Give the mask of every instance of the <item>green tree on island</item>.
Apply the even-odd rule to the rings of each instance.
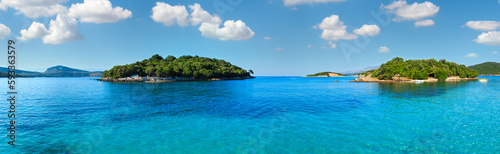
[[[118,65],[109,70],[104,71],[102,75],[103,77],[118,78],[129,77],[136,74],[140,76],[172,77],[192,77],[198,79],[222,78],[225,77],[250,77],[250,73],[254,74],[252,70],[249,72],[241,68],[223,60],[218,59],[187,55],[177,58],[170,55],[165,58],[155,53],[151,58],[126,65]]]
[[[488,75],[495,74],[500,74],[500,63],[494,62],[484,62],[486,63],[476,64],[478,65],[469,66],[468,68],[475,70],[480,74]]]
[[[453,62],[448,62],[443,59],[439,61],[434,59],[418,60],[406,60],[406,62],[403,58],[397,57],[381,65],[379,69],[372,70],[372,77],[377,78],[383,80],[391,80],[394,76],[398,74],[403,77],[407,77],[411,79],[419,80],[424,79],[428,79],[428,77],[432,77],[436,78],[440,80],[444,80],[451,76],[458,76],[461,78],[473,78],[479,75],[477,71],[468,68],[464,65],[459,65]]]

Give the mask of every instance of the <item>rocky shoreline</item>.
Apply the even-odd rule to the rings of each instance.
[[[352,82],[382,82],[386,83],[393,82],[406,83],[425,82],[438,82],[439,80],[432,77],[427,78],[429,79],[423,80],[417,80],[409,79],[405,77],[393,77],[393,79],[391,80],[380,80],[376,78],[372,78],[371,75],[366,75],[368,76],[362,75],[360,75],[358,79],[357,77],[354,81],[349,81]],[[479,80],[479,78],[461,78],[457,76],[450,76],[444,81],[449,82],[466,81],[475,80]]]
[[[198,79],[191,77],[190,78],[184,77],[171,78],[171,77],[166,78],[164,77],[130,77],[122,78],[112,79],[108,77],[95,80],[106,82],[126,83],[132,83],[141,82],[154,83],[173,82],[195,81],[214,81],[233,80],[239,80],[252,79],[256,77],[250,76],[248,77],[236,77],[218,78],[202,79]]]

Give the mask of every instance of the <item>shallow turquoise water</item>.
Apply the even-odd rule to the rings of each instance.
[[[161,83],[156,84],[140,83],[108,83],[96,81],[89,78],[32,78],[18,79],[19,93],[16,113],[17,119],[16,148],[9,147],[7,137],[2,138],[0,153],[202,153],[382,153],[437,153],[491,153],[500,151],[500,77],[488,77],[488,83],[472,82],[405,84],[348,83],[352,78],[259,77],[251,80],[230,81]],[[7,120],[8,103],[0,103],[0,110],[4,113],[0,119],[0,134],[7,135]],[[6,99],[6,88],[2,88],[0,94]]]

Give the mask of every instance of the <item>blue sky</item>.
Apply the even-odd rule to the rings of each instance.
[[[500,62],[500,2],[496,0],[473,1],[469,0],[445,1],[432,0],[428,1],[412,0],[403,1],[385,0],[378,1],[368,0],[328,0],[320,2],[316,0],[220,0],[198,1],[177,0],[155,1],[146,0],[136,1],[49,0],[36,3],[25,1],[2,0],[0,4],[0,38],[0,47],[6,49],[8,39],[17,39],[18,57],[18,65],[20,69],[42,71],[51,66],[60,65],[89,70],[106,70],[115,65],[128,64],[148,58],[154,54],[179,56],[184,55],[194,55],[223,59],[243,68],[254,70],[256,76],[304,75],[324,71],[340,72],[378,65],[397,56],[407,59],[444,59],[467,65],[472,65],[488,61]],[[200,5],[194,10],[195,3]],[[0,56],[6,59],[6,54]]]

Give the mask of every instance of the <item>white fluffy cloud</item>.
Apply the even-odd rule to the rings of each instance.
[[[380,32],[380,28],[376,25],[366,25],[366,24],[361,27],[362,28],[356,29],[354,30],[353,33],[359,35],[370,36],[374,36],[379,34]]]
[[[409,6],[405,0],[399,0],[401,1],[396,1],[391,4],[387,6],[382,5],[381,8],[385,9],[389,12],[394,14],[401,19],[412,20],[418,20],[429,17],[433,16],[439,12],[440,7],[437,6],[430,2],[417,3],[417,2],[414,3],[410,5]]]
[[[466,55],[465,54],[464,58],[476,58],[480,56],[474,53],[471,53]]]
[[[281,51],[285,49],[278,47],[277,47],[274,49],[277,51]]]
[[[152,13],[151,18],[157,22],[162,23],[167,26],[171,26],[177,23],[178,25],[183,27],[188,25],[189,21],[193,27],[202,23],[219,24],[223,22],[217,14],[212,15],[203,9],[200,4],[196,3],[188,6],[191,10],[191,14],[189,14],[185,6],[181,5],[172,6],[163,2],[157,2],[157,5],[152,9]]]
[[[56,20],[51,20],[49,29],[50,33],[42,38],[43,42],[47,44],[59,44],[83,39],[83,37],[78,31],[78,27],[77,20],[74,18],[69,17],[62,15],[57,15],[57,16]]]
[[[335,40],[333,41],[342,40],[350,40],[358,38],[356,37],[358,36],[348,33],[345,29],[343,30],[324,30],[321,36],[321,38],[328,40]]]
[[[9,35],[11,31],[10,28],[9,28],[6,26],[0,23],[0,39],[4,38]]]
[[[385,9],[390,13],[394,14],[397,16],[392,20],[396,21],[409,20],[416,20],[418,21],[414,24],[418,27],[417,25],[422,25],[430,26],[430,21],[419,21],[425,18],[431,17],[435,15],[439,12],[440,8],[432,3],[427,1],[422,3],[418,3],[416,2],[412,4],[408,5],[406,1],[407,0],[398,0],[400,1],[395,1],[391,4],[386,6],[382,4],[380,8]],[[434,21],[431,22],[434,23]]]
[[[121,7],[113,7],[109,0],[85,0],[81,3],[72,4],[69,10],[68,16],[71,17],[78,18],[80,22],[101,23],[112,23],[116,22],[132,17],[132,12],[128,10]]]
[[[50,33],[42,23],[35,22],[34,21],[28,29],[24,29],[20,31],[21,37],[18,37],[18,39],[23,41],[25,40],[29,40],[37,38],[40,38],[45,36],[49,34],[51,34]]]
[[[332,15],[329,17],[324,18],[322,22],[320,23],[318,27],[323,30],[321,37],[322,38],[328,40],[335,40],[333,41],[342,40],[347,40],[356,39],[357,37],[358,36],[349,33],[345,30],[346,28],[342,21],[339,20],[339,16],[337,15]]]
[[[339,16],[337,15],[332,15],[329,17],[324,18],[322,22],[319,24],[319,28],[322,29],[339,30],[345,29],[346,27],[343,22],[339,20]]]
[[[21,30],[21,37],[18,38],[21,40],[28,40],[36,38],[42,38],[43,43],[48,44],[59,44],[72,41],[80,40],[84,37],[78,32],[78,26],[76,18],[67,17],[66,15],[57,15],[56,20],[50,20],[50,26],[48,30],[43,24],[37,22],[33,22],[31,26],[27,30],[25,29]]]
[[[498,51],[494,51],[490,54],[497,55],[498,53]]]
[[[358,29],[353,30],[354,35],[346,31],[347,25],[346,27],[342,21],[341,22],[338,15],[331,15],[331,16],[324,18],[322,22],[316,26],[313,26],[314,29],[319,29],[323,30],[321,37],[322,38],[326,40],[332,41],[345,40],[350,40],[358,38],[357,34],[358,35],[369,36],[375,36],[379,34],[381,30],[380,29],[377,25],[364,25]],[[335,44],[335,47],[331,47],[336,49],[336,45]],[[330,45],[333,45],[330,43],[329,41]]]
[[[380,47],[378,50],[378,52],[383,53],[390,53],[390,49],[388,47],[384,46]]]
[[[188,6],[191,10],[192,12],[190,16],[190,21],[193,26],[203,23],[220,24],[222,23],[222,21],[219,16],[218,16],[214,14],[213,16],[209,13],[201,8],[200,4],[196,3],[194,5],[190,5]]]
[[[482,31],[491,31],[495,30],[500,27],[500,22],[498,21],[469,21],[464,25],[472,29]]]
[[[320,3],[337,2],[342,2],[346,0],[282,0],[284,1],[284,5],[287,6],[292,6],[306,4],[311,4],[309,5]]]
[[[236,22],[232,20],[228,20],[224,22],[224,26],[221,28],[219,28],[221,24],[202,23],[199,29],[202,33],[202,37],[203,36],[207,38],[216,38],[220,40],[247,40],[252,38],[255,33],[248,27],[247,27],[245,23],[240,20],[236,21]]]
[[[49,17],[59,13],[66,13],[68,9],[64,6],[60,5],[60,3],[64,3],[68,0],[2,0],[0,3],[0,9],[1,9],[5,10],[7,7],[11,7],[18,11],[17,14],[24,14],[26,17],[31,18]]]
[[[151,17],[154,21],[162,23],[166,26],[170,26],[176,24],[183,27],[189,25],[190,22],[192,26],[200,25],[199,29],[203,36],[207,38],[216,38],[220,40],[247,40],[252,38],[255,34],[245,23],[240,20],[236,21],[232,20],[228,20],[224,22],[223,27],[221,27],[222,21],[218,15],[214,14],[212,15],[208,12],[203,9],[200,4],[196,3],[188,6],[190,8],[191,14],[189,14],[185,6],[181,5],[172,6],[163,2],[157,2],[155,7],[152,8],[152,13]]]
[[[156,2],[156,6],[152,8],[152,13],[151,17],[154,21],[162,23],[166,26],[171,26],[177,23],[178,25],[183,27],[188,25],[189,20],[188,19],[189,14],[185,6],[181,5],[177,5],[173,6],[165,3],[163,2]]]
[[[4,10],[3,11],[7,10],[7,6],[1,2],[0,3],[0,10]]]
[[[73,41],[80,40],[84,37],[78,32],[78,24],[77,17],[81,22],[104,23],[110,23],[119,21],[131,17],[132,13],[128,10],[118,7],[113,7],[109,0],[85,0],[81,3],[72,4],[69,10],[64,6],[59,4],[68,1],[66,0],[2,0],[0,3],[0,10],[2,5],[16,9],[18,13],[23,14],[28,18],[48,17],[57,14],[56,20],[51,19],[48,30],[43,23],[33,22],[29,28],[21,30],[19,40],[29,40],[37,38],[42,38],[43,43],[48,44],[59,44]]]
[[[431,26],[435,24],[433,20],[427,19],[429,20],[423,20],[415,22],[414,24],[416,27],[420,27]]]
[[[483,44],[496,46],[500,46],[500,31],[492,31],[488,32],[484,32],[477,37],[478,38],[474,40],[475,42]]]

